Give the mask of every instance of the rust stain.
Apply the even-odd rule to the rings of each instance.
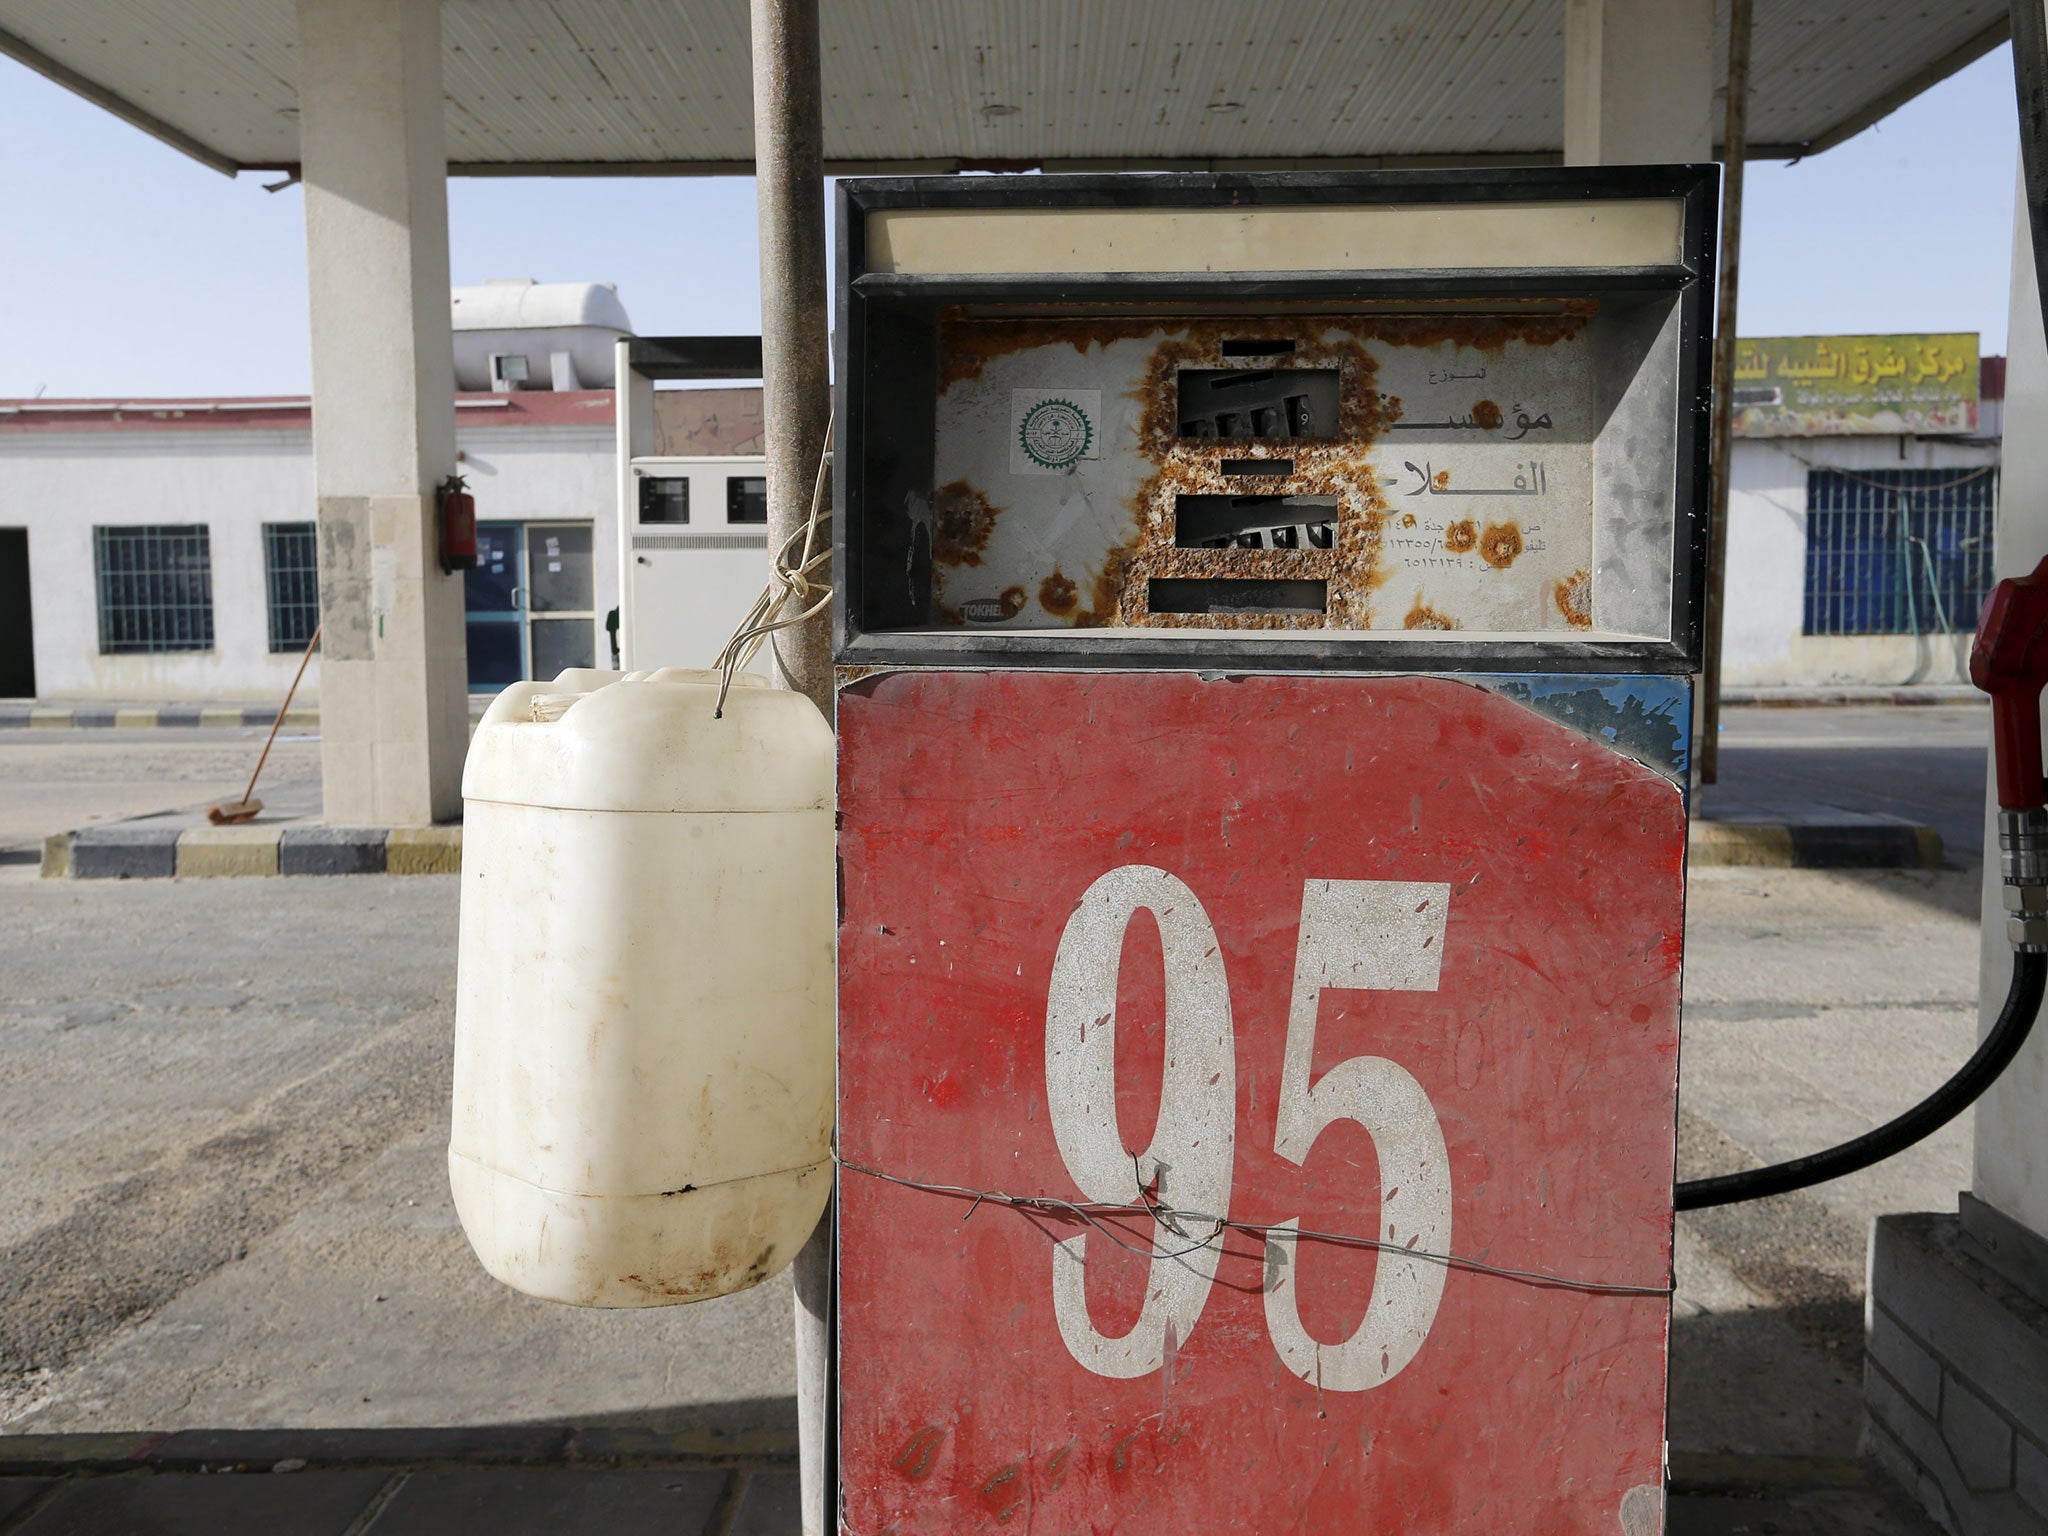
[[[1119,547],[1110,551],[1091,586],[1090,606],[1075,613],[1074,622],[1076,627],[1103,627],[1120,623],[1121,599],[1126,570],[1132,557],[1128,548]]]
[[[1512,342],[1544,347],[1575,337],[1598,309],[1596,300],[1533,300],[1522,306],[1511,300],[1486,299],[1479,305],[1453,303],[1427,313],[1305,318],[1296,324],[1262,325],[1258,329],[1300,340],[1300,329],[1339,324],[1359,338],[1421,349],[1448,343],[1495,355]],[[1212,332],[1218,340],[1245,334],[1245,318],[1205,318],[1180,324],[1157,316],[1071,320],[1058,315],[1000,320],[974,318],[955,310],[941,316],[939,343],[939,387],[942,392],[957,383],[978,378],[988,364],[1008,355],[1048,346],[1067,345],[1084,358],[1092,347],[1151,337],[1163,329]],[[1221,359],[1207,366],[1243,368],[1241,358]],[[1309,366],[1298,349],[1288,366]]]
[[[1402,346],[1424,348],[1447,344],[1496,355],[1513,341],[1532,346],[1549,346],[1575,337],[1598,310],[1597,300],[1572,300],[1545,306],[1556,312],[1545,314],[1486,313],[1482,314],[1437,314],[1373,317],[1367,321],[1371,338]],[[1504,307],[1496,300],[1487,307],[1496,312]]]
[[[1422,594],[1418,591],[1414,603],[1404,617],[1403,623],[1404,629],[1453,630],[1461,627],[1458,621],[1425,603]]]
[[[1075,1447],[1075,1442],[1071,1440],[1050,1456],[1048,1463],[1048,1470],[1051,1475],[1051,1486],[1056,1492],[1063,1484],[1069,1460]]]
[[[1078,595],[1076,584],[1056,566],[1054,571],[1044,579],[1039,588],[1039,602],[1048,614],[1063,617],[1073,612],[1077,604]]]
[[[1001,511],[992,505],[985,494],[965,480],[956,480],[936,489],[933,503],[934,515],[933,560],[946,566],[979,565]]]
[[[1122,1474],[1128,1470],[1130,1449],[1143,1431],[1134,1429],[1115,1443],[1112,1450],[1112,1473]]]
[[[891,1463],[906,1480],[916,1482],[926,1480],[935,1468],[937,1453],[946,1436],[946,1430],[939,1426],[928,1426],[909,1437]]]
[[[939,381],[941,394],[956,383],[978,378],[987,364],[1003,356],[1057,344],[1069,344],[1084,358],[1091,347],[1147,337],[1160,330],[1162,322],[1156,317],[1137,317],[1127,320],[1096,319],[1085,322],[1029,319],[1001,321],[971,320],[950,316],[941,319]]]
[[[1511,521],[1503,523],[1488,524],[1480,536],[1480,550],[1487,563],[1497,569],[1507,569],[1523,551],[1523,538],[1517,522]]]
[[[1432,485],[1436,491],[1441,492],[1449,486],[1451,477],[1448,469],[1436,471],[1432,478]]]
[[[1405,513],[1401,519],[1401,527],[1404,529],[1411,529],[1416,526],[1417,519],[1414,513]]]
[[[1217,318],[1187,322],[1159,340],[1133,398],[1139,406],[1139,449],[1157,468],[1130,499],[1133,533],[1115,563],[1116,615],[1096,620],[1137,626],[1221,629],[1296,630],[1368,627],[1372,592],[1387,578],[1379,556],[1388,509],[1370,461],[1370,449],[1397,408],[1376,391],[1377,364],[1358,336],[1371,322],[1321,316],[1289,328],[1296,345],[1290,368],[1335,370],[1339,376],[1339,408],[1334,437],[1260,440],[1185,439],[1179,436],[1177,375],[1184,368],[1227,368],[1239,365],[1222,354],[1221,343],[1242,331],[1243,322]],[[1173,544],[1174,502],[1179,495],[1220,493],[1334,496],[1337,504],[1333,547],[1259,550],[1179,548]],[[1147,605],[1148,584],[1154,578],[1323,580],[1329,595],[1326,613],[1218,614],[1151,614]],[[1223,475],[1223,460],[1285,460],[1289,470],[1272,475]],[[1105,612],[1099,593],[1094,612]]]
[[[1006,1523],[1026,1500],[1027,1490],[1023,1482],[1021,1464],[1013,1462],[998,1470],[979,1490],[979,1500],[1000,1523]]]
[[[1591,629],[1593,621],[1590,608],[1591,590],[1590,571],[1581,568],[1568,577],[1553,584],[1553,602],[1568,624],[1575,629]]]
[[[1058,569],[1038,587],[1043,611],[1078,628],[1117,626],[1279,630],[1370,629],[1375,592],[1391,575],[1383,550],[1384,531],[1396,520],[1370,461],[1371,449],[1400,411],[1400,401],[1377,392],[1377,365],[1367,342],[1422,348],[1446,344],[1491,353],[1513,342],[1542,347],[1576,336],[1598,307],[1593,301],[1547,302],[1520,313],[1494,300],[1483,310],[1451,309],[1423,314],[1307,316],[1288,322],[1261,321],[1260,334],[1276,329],[1296,344],[1288,368],[1338,372],[1340,405],[1332,436],[1315,438],[1209,439],[1180,437],[1178,373],[1187,368],[1241,369],[1242,360],[1223,355],[1222,342],[1245,334],[1242,317],[977,320],[954,311],[941,322],[941,387],[978,377],[991,360],[1038,348],[1072,346],[1079,355],[1122,340],[1147,339],[1154,344],[1131,398],[1138,406],[1136,452],[1155,469],[1129,500],[1129,528],[1094,569],[1072,577]],[[1175,499],[1194,494],[1329,496],[1337,500],[1332,548],[1183,549],[1172,542]],[[1329,594],[1325,613],[1151,614],[1148,584],[1157,578],[1320,580]],[[954,481],[935,492],[934,560],[946,567],[980,565],[1001,510],[966,481]],[[1519,528],[1490,524],[1482,553],[1498,569],[1507,567],[1524,549]],[[1469,520],[1446,531],[1445,548],[1456,555],[1479,547],[1482,538]],[[1225,460],[1285,460],[1273,476],[1222,473]],[[943,577],[932,602],[934,623],[960,625],[960,609],[943,598]],[[1482,400],[1473,407],[1474,422],[1491,430],[1502,423],[1499,405]],[[1024,588],[1011,588],[999,600],[1004,617],[1021,610]],[[1448,485],[1448,472],[1435,473],[1438,490]]]
[[[1001,614],[1004,619],[1012,618],[1021,613],[1027,600],[1027,594],[1022,586],[1013,585],[1004,589],[998,599]]]

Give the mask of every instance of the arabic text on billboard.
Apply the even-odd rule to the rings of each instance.
[[[1979,395],[1978,336],[1973,333],[1759,338],[1738,340],[1733,395],[1735,435],[1761,437],[1877,434],[1967,435],[1977,431]]]

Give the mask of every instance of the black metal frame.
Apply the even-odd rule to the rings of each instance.
[[[762,378],[762,341],[759,336],[720,335],[672,337],[633,337],[628,340],[628,361],[633,370],[652,380],[706,380],[725,379],[756,380]]]
[[[834,656],[840,665],[1158,669],[1686,673],[1700,666],[1707,546],[1712,303],[1719,167],[1694,165],[1397,172],[885,178],[838,182],[836,379]],[[1067,631],[911,632],[876,622],[865,574],[870,553],[880,553],[875,569],[900,569],[912,550],[874,538],[867,511],[889,500],[870,494],[912,444],[930,451],[936,390],[931,318],[940,304],[1077,304],[1376,301],[1391,298],[1577,298],[1624,294],[1676,294],[1680,326],[1672,611],[1669,641],[1586,640],[1417,642],[1379,632],[1315,631],[1253,638],[1163,630]],[[963,278],[875,273],[867,269],[866,214],[902,208],[1179,208],[1258,205],[1519,204],[1630,199],[1682,200],[1681,259],[1676,265],[1569,270],[1316,271],[1278,276],[1098,273]]]

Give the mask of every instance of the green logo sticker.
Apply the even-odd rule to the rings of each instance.
[[[1020,447],[1033,463],[1045,469],[1064,470],[1086,456],[1093,442],[1094,427],[1087,413],[1078,405],[1068,399],[1050,398],[1038,402],[1023,415],[1018,428]]]

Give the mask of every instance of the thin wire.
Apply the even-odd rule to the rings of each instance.
[[[835,1162],[844,1169],[918,1191],[973,1200],[968,1216],[983,1203],[1077,1218],[1121,1249],[1149,1259],[1179,1259],[1210,1246],[1227,1230],[1260,1237],[1283,1236],[1376,1250],[1531,1284],[1602,1294],[1670,1298],[1674,1287],[1578,1280],[1541,1272],[1494,1265],[1470,1257],[1412,1248],[1388,1241],[1277,1224],[1261,1224],[1167,1206],[1148,1197],[1141,1180],[1137,1202],[1074,1202],[1050,1196],[1028,1196],[906,1178],[839,1158],[835,1152]],[[1184,1236],[1179,1221],[1211,1224],[1209,1235],[1183,1249],[1161,1250],[1156,1243],[1142,1247],[1130,1242],[1099,1218],[1106,1215],[1151,1216],[1161,1225]]]
[[[1898,488],[1895,482],[1874,478],[1834,465],[1822,464],[1790,449],[1780,449],[1789,457],[1809,470],[1827,473],[1873,489],[1894,490]],[[1922,485],[1913,488],[1924,493],[1940,493],[1955,489],[1997,472],[1998,464],[1990,464],[1970,470],[1949,481],[1934,485]],[[1906,471],[1912,473],[1934,471]]]
[[[824,492],[832,458],[833,417],[829,414],[808,518],[802,528],[791,531],[773,555],[771,578],[712,664],[722,674],[713,717],[719,718],[736,673],[751,662],[761,647],[777,631],[799,625],[818,615],[831,601],[833,588],[810,577],[831,559],[830,546],[814,551],[819,530],[833,515],[824,508]],[[802,606],[794,615],[783,617],[785,606],[793,599]],[[802,546],[795,565],[791,565],[792,548],[801,538]]]

